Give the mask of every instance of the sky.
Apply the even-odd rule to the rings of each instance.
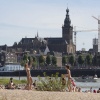
[[[66,15],[66,10],[68,6],[69,10],[69,13],[71,21],[71,24],[74,28],[76,25],[76,31],[83,30],[94,30],[94,29],[98,30],[98,21],[91,16],[94,16],[98,18],[98,17],[100,14],[100,0],[0,0],[0,45],[5,45],[6,43],[9,47],[10,46],[14,44],[14,42],[18,42],[23,38],[27,37],[28,38],[34,38],[37,34],[38,31],[39,37],[62,37],[62,25],[64,24],[64,20]],[[88,51],[91,47],[92,49],[92,39],[96,37],[97,39],[98,37],[98,31],[88,31],[90,32],[84,31],[86,32],[82,31],[81,32],[77,32],[76,41],[76,46],[77,50],[82,50],[80,49],[84,48]]]

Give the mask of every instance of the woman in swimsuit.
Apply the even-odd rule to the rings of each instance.
[[[66,67],[67,72],[66,77],[68,77],[67,85],[69,93],[70,92],[72,91],[71,82],[72,77],[71,76],[70,68],[67,64]]]
[[[33,83],[30,71],[30,69],[32,65],[33,64],[28,65],[28,60],[25,65],[25,69],[27,74],[27,89],[30,90],[32,89],[32,83]]]

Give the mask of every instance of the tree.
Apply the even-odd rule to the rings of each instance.
[[[92,60],[92,64],[95,66],[98,66],[98,59],[97,54],[95,54]]]
[[[26,53],[25,55],[24,53],[23,58],[21,62],[21,65],[24,66],[28,59],[28,55]]]
[[[57,58],[54,56],[52,56],[52,64],[55,65],[57,64]]]
[[[30,56],[28,56],[28,63],[29,65],[33,65],[33,58]]]
[[[33,57],[29,56],[26,54],[25,55],[24,53],[23,58],[21,62],[22,67],[23,66],[28,62],[28,65],[33,65],[34,61],[33,63],[34,60]]]
[[[78,60],[78,62],[81,66],[84,62],[84,59],[82,55],[79,55]]]
[[[86,63],[87,65],[91,65],[92,63],[92,57],[89,53],[86,57]]]
[[[62,59],[62,65],[65,65],[68,61],[67,57],[65,56],[63,56]]]
[[[97,58],[97,65],[100,66],[100,55],[98,55]]]
[[[28,55],[26,54],[24,54],[23,59],[25,62],[28,58]]]
[[[33,61],[32,65],[35,69],[37,65],[37,62],[36,57],[32,56]]]
[[[42,54],[39,58],[39,63],[40,65],[44,65],[44,62],[45,60]]]
[[[95,55],[92,60],[92,64],[95,66],[97,66],[97,55]]]
[[[51,59],[50,55],[47,55],[46,60],[46,62],[48,65],[51,64]]]
[[[73,55],[72,54],[69,58],[69,63],[72,65],[74,65],[75,60]]]

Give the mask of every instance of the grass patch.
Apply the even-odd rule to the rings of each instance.
[[[0,85],[5,85],[10,82],[8,81],[11,80],[7,78],[3,78],[1,79],[0,80]],[[25,80],[17,80],[13,79],[13,83],[18,84],[24,84],[28,82]]]

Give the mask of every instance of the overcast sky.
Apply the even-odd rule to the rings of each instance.
[[[28,38],[34,38],[38,30],[39,37],[62,37],[62,28],[61,28],[64,23],[64,20],[66,15],[66,11],[67,7],[69,8],[69,12],[71,20],[71,25],[76,26],[76,30],[87,30],[98,29],[98,21],[91,17],[94,16],[98,18],[98,17],[100,14],[100,0],[0,0],[0,45],[2,45],[6,44],[9,46],[13,45],[14,42],[18,42],[22,39],[21,38],[27,37]],[[87,51],[90,48],[92,48],[92,39],[96,37],[97,39],[98,35],[98,32],[96,31],[92,31],[90,32],[77,32],[77,50],[82,50],[80,49],[84,47]]]

